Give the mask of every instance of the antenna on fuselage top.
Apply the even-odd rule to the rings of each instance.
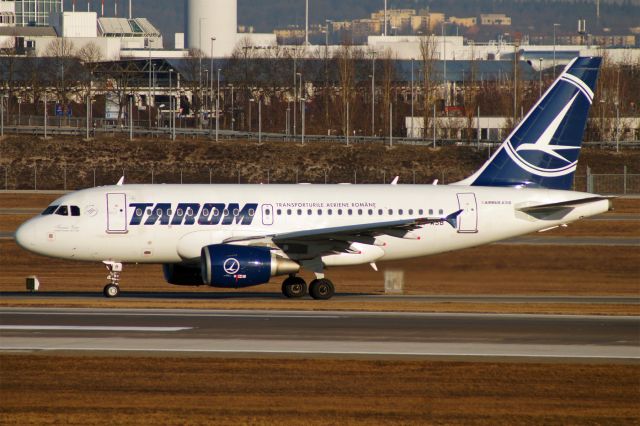
[[[117,183],[116,186],[122,186],[124,183],[125,176],[123,175]]]

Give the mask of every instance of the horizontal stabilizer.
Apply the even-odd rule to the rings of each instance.
[[[564,201],[555,203],[545,204],[530,206],[520,208],[516,208],[516,210],[521,211],[525,213],[534,213],[551,212],[560,210],[565,209],[569,209],[581,205],[604,200],[609,200],[613,197],[603,197],[598,196],[594,197],[590,197],[581,199]]]

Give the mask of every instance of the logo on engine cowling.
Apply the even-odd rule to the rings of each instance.
[[[237,259],[233,258],[228,258],[223,264],[223,268],[226,274],[233,275],[237,274],[240,269],[240,263]]]

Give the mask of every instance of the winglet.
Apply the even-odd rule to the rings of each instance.
[[[117,183],[116,186],[122,186],[124,183],[125,176],[123,175]]]
[[[399,180],[399,176],[396,176],[391,183],[391,185],[397,185],[397,184]]]
[[[454,229],[457,229],[458,221],[457,222],[459,215],[463,212],[463,208],[449,215],[445,218],[445,221],[451,225]]]

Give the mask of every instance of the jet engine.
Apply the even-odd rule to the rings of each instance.
[[[230,288],[239,288],[262,284],[268,282],[271,277],[290,274],[298,272],[300,268],[299,264],[289,259],[279,257],[268,248],[264,247],[254,247],[225,244],[215,244],[201,248],[201,273],[204,283],[214,287]]]

